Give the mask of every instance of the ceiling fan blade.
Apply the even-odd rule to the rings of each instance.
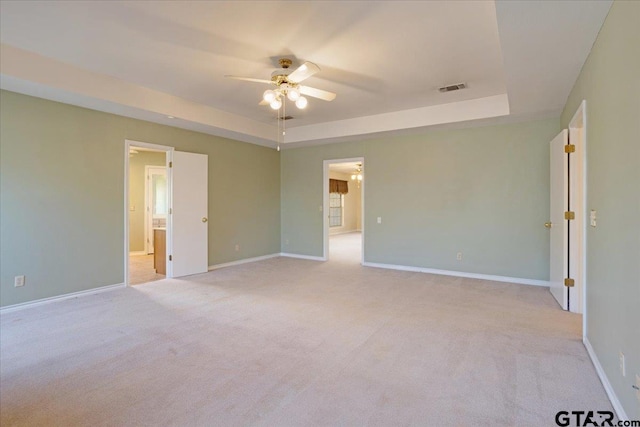
[[[259,83],[271,84],[275,84],[276,83],[270,80],[252,78],[242,77],[230,75],[226,75],[223,77],[239,80],[254,82]]]
[[[310,77],[320,71],[320,68],[315,64],[310,62],[306,62],[292,72],[287,76],[287,81],[294,83],[298,83]]]
[[[270,103],[266,101],[264,99],[260,101],[258,105],[262,106],[269,105],[270,105]]]
[[[301,94],[321,99],[327,101],[331,101],[336,98],[336,94],[331,92],[327,91],[306,86],[299,86],[298,88]]]

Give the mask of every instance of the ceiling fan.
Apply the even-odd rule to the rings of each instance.
[[[276,88],[266,90],[263,94],[263,99],[259,105],[270,105],[272,109],[279,110],[282,105],[285,98],[295,103],[298,108],[302,109],[306,107],[308,102],[304,95],[328,101],[335,99],[336,94],[331,92],[299,84],[321,70],[316,64],[310,62],[306,62],[294,70],[291,70],[292,60],[287,58],[280,58],[279,63],[281,68],[275,70],[271,75],[271,80],[260,79],[227,75],[224,77],[240,80],[273,85]]]

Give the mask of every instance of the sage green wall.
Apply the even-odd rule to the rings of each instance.
[[[582,100],[586,100],[587,122],[587,210],[597,210],[597,228],[587,227],[587,274],[586,281],[587,337],[628,416],[632,419],[640,419],[640,406],[632,386],[635,382],[635,374],[640,374],[640,2],[617,1],[613,4],[565,107],[561,120],[563,127],[567,127]],[[619,350],[626,354],[627,376],[622,377],[619,367]]]
[[[209,265],[280,252],[280,232],[279,153],[273,149],[81,108],[9,92],[1,91],[0,99],[0,304],[4,306],[124,282],[124,139],[174,146],[178,150],[207,154],[209,161]],[[26,286],[18,288],[13,287],[14,275],[26,275]],[[236,243],[242,248],[239,252],[233,251]]]
[[[322,257],[322,176],[323,160],[364,156],[365,175],[365,261],[533,279],[548,280],[549,236],[543,225],[549,214],[549,142],[559,131],[559,120],[552,119],[525,123],[466,129],[430,131],[420,135],[402,136],[347,143],[283,150],[281,160],[282,234],[283,252]],[[456,261],[456,252],[463,252],[463,261]],[[376,224],[376,217],[382,217],[382,224]]]
[[[166,166],[166,153],[141,151],[129,157],[129,208],[134,207],[135,210],[129,212],[129,250],[133,252],[145,251],[145,180],[145,166]]]
[[[323,160],[357,157],[364,155],[365,142],[357,142],[336,144],[281,150],[281,208],[282,252],[310,256],[323,256],[323,215],[321,211],[323,203]]]

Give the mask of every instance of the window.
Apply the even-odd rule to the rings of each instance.
[[[329,218],[329,227],[338,227],[342,226],[343,218],[343,195],[338,193],[330,193],[329,204],[329,211],[330,209]]]

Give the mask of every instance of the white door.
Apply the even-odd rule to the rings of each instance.
[[[568,141],[568,130],[564,130],[550,142],[550,220],[547,224],[550,228],[550,291],[563,309],[568,310],[568,291],[564,284],[564,279],[568,277],[568,222],[564,217],[564,212],[567,211],[569,180],[567,155],[563,150]]]
[[[172,176],[172,250],[168,251],[168,255],[171,255],[172,277],[179,277],[208,271],[208,159],[207,155],[174,151],[173,155]]]

